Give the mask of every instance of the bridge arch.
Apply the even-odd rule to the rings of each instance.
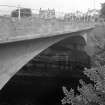
[[[77,36],[78,41],[80,37],[81,40],[83,41],[79,41],[84,43],[86,42],[82,39],[84,38],[85,39],[84,37],[78,35],[84,34],[84,33],[80,31],[81,32],[77,32],[66,34],[58,35],[51,37],[46,37],[34,39],[22,41],[12,42],[10,43],[0,44],[0,89],[2,89],[5,84],[12,78],[10,77],[13,77],[15,73],[19,70],[26,64],[34,57],[47,48],[55,43],[56,43],[66,38],[72,37],[76,40],[76,37],[74,37],[74,35]],[[76,42],[75,40],[75,44]],[[86,31],[87,33],[87,30]]]

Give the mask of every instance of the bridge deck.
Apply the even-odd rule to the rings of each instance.
[[[26,18],[19,20],[14,19],[9,17],[0,17],[0,43],[5,43],[18,41],[25,40],[40,38],[45,37],[49,37],[57,35],[67,34],[80,31],[87,30],[93,28],[94,28],[94,23],[90,22],[76,22],[72,23],[70,22],[66,22],[63,20],[56,20],[58,19],[50,20],[45,20],[33,18]]]

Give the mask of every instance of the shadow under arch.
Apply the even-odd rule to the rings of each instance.
[[[75,69],[72,67],[68,67],[73,65],[72,64],[76,66],[75,62],[76,64],[77,62],[77,66],[85,67],[90,68],[91,64],[90,66],[90,57],[86,52],[85,50],[86,42],[84,38],[84,37],[77,35],[78,36],[74,36],[66,38],[50,46],[46,49],[40,53],[31,60],[24,66],[22,68],[17,74],[18,75],[29,75],[27,74],[34,76],[38,76],[38,70],[40,70],[39,73],[39,78],[42,75],[43,76],[43,70],[44,72],[45,73],[47,74],[44,74],[46,76],[50,76],[49,73],[52,68],[51,66],[56,66],[52,69],[55,71],[60,68],[60,66],[64,65],[64,67],[61,67],[62,70],[59,71],[65,71],[65,69],[67,70],[72,69],[70,68]],[[54,76],[56,76],[56,74],[51,75]],[[32,72],[31,70],[32,68]],[[66,68],[67,66],[67,69]]]

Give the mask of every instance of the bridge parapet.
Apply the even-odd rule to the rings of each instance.
[[[76,23],[78,22],[73,23],[69,22],[66,22],[62,20],[52,19],[54,20],[47,20],[31,17],[27,18],[23,18],[20,20],[14,20],[14,19],[10,17],[6,17],[2,16],[0,18],[0,42],[2,42],[2,40],[5,40],[5,42],[11,39],[15,39],[15,41],[17,40],[21,40],[25,39],[24,40],[28,38],[35,38],[46,37],[50,37],[56,35],[70,33],[83,30],[91,28],[93,28],[96,23],[92,22],[94,23],[88,22],[80,22]]]

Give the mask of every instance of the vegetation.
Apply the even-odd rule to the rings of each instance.
[[[105,105],[105,66],[100,66],[95,68],[89,69],[85,69],[84,74],[88,76],[90,79],[90,80],[94,81],[94,84],[90,84],[92,83],[88,84],[86,83],[82,80],[80,80],[80,87],[79,85],[77,89],[79,93],[79,94],[74,95],[76,94],[75,93],[73,89],[70,89],[70,91],[67,90],[66,87],[63,87],[63,91],[66,96],[62,99],[62,104],[66,104],[66,103],[70,104],[71,103],[73,105]]]
[[[101,4],[101,6],[100,17],[105,18],[105,3]]]
[[[65,95],[65,96],[61,101],[63,105],[65,104],[78,105],[105,105],[105,40],[103,43],[101,40],[95,39],[96,41],[95,46],[95,50],[96,48],[93,58],[92,56],[93,65],[91,69],[87,69],[86,67],[83,73],[94,83],[89,83],[89,84],[82,80],[82,79],[78,82],[80,83],[78,87],[77,86],[78,94],[74,92],[73,88],[72,90],[71,88],[69,92],[66,88],[66,87],[63,86],[62,88]]]

